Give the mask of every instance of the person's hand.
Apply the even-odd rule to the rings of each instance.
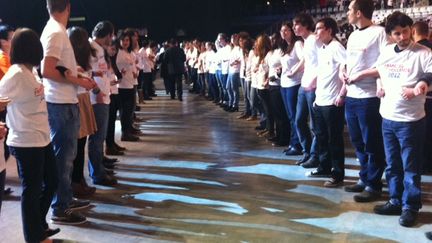
[[[126,74],[126,70],[124,68],[121,70],[121,74],[124,75]]]
[[[106,93],[100,92],[96,95],[96,103],[101,104],[105,103],[104,102],[104,98],[108,95],[104,94]]]
[[[385,95],[385,90],[382,88],[378,88],[376,92],[377,97],[379,98],[383,98]]]
[[[118,80],[113,80],[111,81],[110,82],[111,87],[112,86],[116,85],[120,83]]]
[[[428,91],[428,87],[427,83],[426,83],[422,81],[420,82],[418,82],[414,88],[414,94],[415,96],[422,95],[426,95]]]
[[[96,77],[102,77],[103,75],[103,71],[93,71],[93,76]]]
[[[34,92],[35,96],[44,96],[44,87],[41,83],[40,86],[34,89]]]
[[[351,84],[361,79],[362,77],[361,73],[355,73],[357,74],[353,74],[349,76],[346,82],[348,83],[346,84]]]
[[[2,122],[0,122],[0,139],[2,139],[6,136],[7,132],[6,124]]]
[[[403,89],[402,87],[402,91],[401,93],[402,97],[406,100],[409,100],[413,98],[414,96],[415,98],[414,89],[415,88],[410,88],[404,87]]]
[[[138,78],[138,74],[135,72],[133,72],[133,77],[134,79]]]
[[[336,99],[334,104],[338,107],[342,107],[344,105],[345,101],[345,97],[342,96],[338,96],[337,99]]]

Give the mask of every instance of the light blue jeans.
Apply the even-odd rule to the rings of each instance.
[[[89,136],[88,141],[89,173],[91,178],[95,181],[101,180],[107,177],[103,164],[103,154],[104,156],[103,147],[107,132],[108,121],[109,113],[109,105],[105,104],[94,104],[93,107],[96,123],[98,128],[95,134]]]

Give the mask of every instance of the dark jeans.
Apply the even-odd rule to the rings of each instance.
[[[421,208],[421,167],[423,155],[425,124],[425,119],[413,122],[399,122],[383,119],[382,126],[382,131],[385,147],[385,153],[388,165],[385,171],[389,190],[390,202],[395,205],[400,205],[405,209],[417,211]]]
[[[290,127],[288,118],[286,113],[281,94],[280,86],[269,86],[269,92],[270,110],[274,117],[274,121],[276,126],[276,136],[278,141],[282,143],[289,143],[290,139]]]
[[[365,185],[367,190],[376,191],[382,191],[382,184],[381,180],[385,165],[384,154],[381,125],[382,121],[379,111],[380,102],[379,98],[365,98],[361,99],[346,97],[345,111],[346,119],[351,141],[356,151],[356,155],[359,160],[361,168],[360,169],[359,175],[361,182]]]
[[[314,106],[315,126],[315,130],[318,147],[320,164],[318,170],[323,171],[331,172],[333,179],[340,181],[344,179],[344,167],[345,161],[343,136],[344,118],[344,107],[337,107],[333,105],[329,106]]]
[[[426,99],[425,105],[426,119],[426,129],[425,136],[426,134],[425,144],[424,148],[432,148],[432,99]],[[429,150],[425,149],[423,155],[424,153],[423,168],[423,172],[428,172],[432,171],[432,154]],[[432,94],[428,94],[428,96],[431,95],[432,97]]]
[[[198,81],[199,93],[203,95],[205,95],[206,91],[206,73],[199,73],[198,76]]]
[[[87,136],[84,137],[79,139],[78,138],[77,147],[77,152],[76,157],[73,163],[72,180],[73,183],[80,183],[84,176],[83,169],[84,171],[85,153],[85,147],[87,140]]]
[[[18,164],[18,173],[21,180],[22,187],[21,204],[24,237],[27,242],[39,242],[45,239],[45,231],[48,227],[46,220],[46,216],[56,190],[58,181],[56,163],[56,159],[54,155],[53,146],[50,144],[45,147],[21,148],[23,147],[10,147],[11,154],[15,156]]]
[[[271,109],[270,111],[270,93],[268,89],[261,89],[263,90],[258,89],[258,98],[259,98],[262,105],[263,111],[264,117],[265,115],[266,124],[266,128],[271,134],[274,133],[274,117],[272,111]]]
[[[209,92],[209,96],[215,100],[215,101],[219,101],[220,99],[219,95],[219,91],[218,84],[216,79],[216,75],[214,74],[209,73],[208,76]]]
[[[121,106],[121,102],[120,98],[118,94],[111,94],[110,97],[111,103],[110,101],[109,114],[107,131],[107,135],[105,140],[106,144],[106,146],[111,147],[113,147],[115,142],[115,124],[117,117],[117,112],[120,108]]]
[[[6,169],[1,172],[0,173],[0,215],[1,213],[2,199],[3,197],[5,185],[6,173]]]
[[[142,86],[140,87],[138,87],[138,89],[142,89],[143,93],[145,99],[148,99],[152,94],[152,73],[150,72],[148,73],[140,72],[140,74],[138,78],[142,84]]]
[[[197,69],[192,67],[190,71],[191,71],[191,78],[192,84],[193,86],[192,85],[193,89],[192,87],[193,92],[199,92],[199,91],[198,74]]]
[[[182,99],[183,90],[182,83],[182,74],[174,74],[169,76],[170,80],[170,92],[171,98],[175,98],[176,91],[177,89],[177,95],[178,99]]]
[[[130,133],[132,129],[133,120],[133,115],[135,104],[135,89],[131,88],[133,89],[119,89],[119,96],[121,101],[120,112],[120,117],[122,128],[122,133]]]
[[[313,104],[315,100],[315,90],[310,91],[306,91],[303,87],[299,87],[298,94],[296,112],[295,125],[297,130],[297,134],[304,153],[309,154],[313,157],[317,157],[318,151],[318,146],[316,141],[315,132],[315,119],[313,113]],[[309,128],[308,121],[310,116],[310,126]]]
[[[297,129],[295,124],[296,112],[297,105],[298,91],[300,87],[300,85],[296,85],[296,86],[285,88],[282,87],[281,90],[282,99],[283,101],[289,122],[290,128],[290,146],[296,148],[300,148],[301,146],[297,133]]]

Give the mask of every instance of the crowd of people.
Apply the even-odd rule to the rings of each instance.
[[[96,188],[88,185],[84,177],[85,147],[87,143],[89,175],[94,185],[114,186],[118,183],[113,175],[116,159],[109,159],[104,155],[123,155],[126,149],[115,141],[115,121],[119,111],[122,141],[137,142],[142,133],[135,125],[142,120],[134,113],[140,108],[137,104],[146,102],[156,95],[153,83],[158,65],[165,85],[166,92],[173,99],[183,100],[183,78],[191,83],[191,92],[205,97],[228,112],[238,112],[240,102],[244,102],[244,111],[236,118],[248,121],[257,121],[257,135],[265,138],[276,147],[286,147],[284,153],[288,156],[302,156],[296,164],[305,168],[315,168],[306,176],[329,178],[322,186],[334,188],[344,186],[345,172],[344,125],[347,124],[348,132],[360,165],[359,182],[344,187],[345,191],[356,193],[353,198],[358,203],[381,200],[383,184],[381,178],[385,172],[390,199],[384,204],[375,206],[374,213],[386,215],[400,215],[399,224],[408,227],[415,225],[421,205],[421,173],[432,169],[432,155],[424,152],[423,148],[430,145],[432,105],[427,92],[432,78],[432,45],[428,38],[428,25],[423,22],[414,22],[406,15],[397,11],[388,16],[384,27],[373,24],[371,20],[374,9],[374,0],[355,0],[350,3],[347,14],[348,23],[356,27],[344,45],[337,38],[339,29],[336,21],[328,16],[316,21],[308,14],[300,13],[291,21],[282,22],[280,32],[271,35],[261,34],[255,40],[245,31],[229,36],[221,32],[214,42],[187,41],[181,44],[171,38],[158,52],[158,45],[151,41],[141,41],[137,30],[128,28],[115,35],[114,25],[108,21],[98,22],[91,34],[81,27],[66,28],[70,14],[70,2],[66,0],[46,0],[50,17],[40,37],[32,29],[22,28],[15,30],[6,25],[0,26],[0,109],[7,109],[6,124],[0,123],[0,138],[6,139],[6,151],[16,158],[22,189],[21,203],[24,238],[28,242],[51,242],[50,237],[61,230],[49,228],[45,218],[51,206],[52,210],[51,221],[56,224],[78,225],[86,222],[86,217],[75,210],[90,206],[90,201],[78,199],[95,193]],[[6,173],[4,156],[0,160],[0,207]]]

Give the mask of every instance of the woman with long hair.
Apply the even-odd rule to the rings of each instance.
[[[281,26],[280,33],[281,38],[283,39],[281,48],[282,52],[281,63],[281,92],[282,98],[290,125],[290,138],[289,146],[291,147],[300,149],[301,147],[297,133],[295,122],[298,91],[300,86],[304,63],[302,55],[303,46],[303,42],[301,38],[296,36],[293,30],[292,24],[289,22],[283,22]],[[310,158],[307,155],[297,162],[298,165],[305,162]]]

